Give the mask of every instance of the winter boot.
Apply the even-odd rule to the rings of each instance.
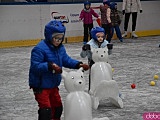
[[[38,111],[39,116],[38,119],[39,120],[51,120],[51,108],[40,108]]]
[[[138,37],[135,33],[135,31],[132,31],[132,38],[138,38]]]
[[[127,31],[125,31],[123,35],[122,33],[122,38],[127,37]]]
[[[58,106],[60,107],[56,107],[55,110],[54,116],[53,120],[60,120],[62,114],[63,108],[63,106]]]
[[[83,42],[84,45],[88,43],[87,42]]]
[[[122,41],[123,43],[123,39],[119,39],[121,43]]]

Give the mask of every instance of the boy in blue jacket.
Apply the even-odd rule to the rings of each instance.
[[[45,39],[41,41],[32,49],[31,54],[31,60],[29,74],[29,85],[33,90],[35,97],[35,99],[38,103],[39,108],[38,113],[38,120],[60,120],[63,109],[63,107],[60,95],[58,86],[60,85],[61,79],[62,67],[70,68],[73,69],[77,69],[81,67],[85,70],[89,70],[89,66],[77,60],[73,59],[69,56],[67,54],[64,45],[62,44],[64,37],[66,29],[62,22],[60,21],[53,20],[46,24],[44,32]]]

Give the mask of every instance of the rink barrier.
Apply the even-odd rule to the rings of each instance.
[[[18,47],[33,46],[34,46],[43,39],[40,38],[38,39],[27,40],[23,40],[7,41],[3,41],[5,42],[0,41],[0,48],[5,48]],[[155,36],[160,35],[160,30],[151,30],[147,31],[139,31],[135,33],[140,37],[153,36]],[[83,42],[83,36],[77,36],[75,37],[66,37],[63,42],[64,43],[70,43]],[[115,33],[112,39],[112,40],[116,40],[117,38],[116,34]],[[131,33],[129,32],[128,31],[127,38],[130,38],[131,37]]]
[[[67,24],[67,28],[64,43],[81,42],[83,42],[83,29],[82,22],[79,22],[79,11],[82,8],[83,4],[65,4],[62,7],[61,4],[31,4],[33,5],[28,4],[20,5],[22,4],[16,5],[12,5],[5,4],[7,5],[1,5],[0,8],[0,17],[1,15],[0,23],[0,27],[4,28],[0,30],[0,48],[18,47],[25,46],[33,46],[35,45],[44,38],[44,32],[43,34],[45,24],[51,19],[51,13],[55,12],[54,16],[59,15],[64,16],[65,14],[68,19],[69,17],[69,23]],[[160,35],[160,24],[156,24],[160,21],[159,13],[160,9],[159,5],[159,1],[142,1],[142,4],[144,12],[140,15],[138,15],[136,31],[136,34],[140,37],[151,36],[156,35]],[[132,24],[130,19],[129,24],[127,39],[131,37],[131,28]],[[102,3],[94,3],[92,5],[97,13],[99,13],[99,9],[95,8],[101,4]],[[122,23],[120,26],[121,31],[123,34],[123,30],[124,20],[122,17]],[[123,2],[118,2],[118,8],[121,9],[122,3]],[[113,40],[117,39],[117,37],[114,33]],[[151,14],[152,20],[149,21],[148,18]],[[94,22],[95,27],[96,26],[97,22]],[[71,6],[72,5],[72,10],[70,6]],[[28,14],[28,13],[32,13],[33,14]]]
[[[35,46],[36,44],[42,40],[43,39],[38,38],[40,39],[26,40],[17,40],[13,41],[15,40],[11,41],[2,41],[4,42],[0,41],[0,48],[5,48],[20,47]],[[79,37],[67,37],[65,38],[63,43],[71,43],[82,42],[83,41],[83,37],[81,36],[77,36]]]
[[[159,36],[160,34],[160,30],[146,30],[142,31],[138,31],[134,32],[139,36],[137,37],[141,37],[154,36]],[[127,38],[131,38],[131,32],[129,32],[128,31],[126,39]],[[116,39],[118,39],[115,33],[114,32],[113,40]]]
[[[9,48],[16,47],[20,47],[33,46],[37,44],[41,39],[34,39],[32,40],[17,40],[13,41],[15,40],[11,41],[0,41],[0,48]]]

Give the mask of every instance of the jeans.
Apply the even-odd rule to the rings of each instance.
[[[111,37],[112,39],[114,32],[114,28],[116,32],[116,34],[120,41],[122,38],[121,32],[119,26],[119,25],[114,26],[112,28]]]

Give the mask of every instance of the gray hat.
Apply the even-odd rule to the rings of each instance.
[[[53,32],[52,37],[54,37],[58,35],[64,35],[64,33],[54,33]]]

